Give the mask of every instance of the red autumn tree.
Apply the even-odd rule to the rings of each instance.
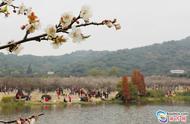
[[[131,79],[132,81],[136,86],[138,90],[139,94],[139,95],[144,96],[146,93],[146,88],[144,80],[144,78],[143,74],[140,74],[142,73],[138,70],[137,69],[133,70],[131,78],[133,79]]]
[[[122,92],[124,99],[124,101],[128,101],[132,98],[131,97],[129,89],[128,78],[127,76],[123,76],[122,79]]]

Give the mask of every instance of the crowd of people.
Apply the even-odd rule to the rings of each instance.
[[[17,89],[13,88],[1,87],[0,88],[0,93],[9,94],[11,92],[13,92]]]
[[[60,101],[64,101],[62,102],[68,103],[73,101],[73,97],[75,97],[79,98],[79,101],[88,102],[90,102],[92,99],[93,98],[95,99],[108,100],[109,96],[111,92],[111,90],[107,89],[96,89],[78,88],[73,87],[71,88],[62,88],[58,87],[58,88],[54,90],[55,95],[50,95],[49,92],[45,91],[46,92],[41,92],[41,101],[44,102],[50,102],[53,98],[54,97],[58,97],[53,99],[56,99]],[[15,99],[18,100],[24,100],[28,101],[31,100],[32,96],[32,91],[30,92],[26,92],[25,90],[17,88],[18,89],[9,89],[3,88],[5,89],[1,89],[0,92],[1,92],[6,95],[7,94],[9,94],[11,92],[15,92]]]
[[[60,99],[60,96],[64,96],[63,97],[64,102],[72,102],[72,97],[70,96],[78,96],[80,99],[80,101],[88,102],[92,99],[90,98],[101,98],[101,100],[105,100],[109,98],[110,90],[106,89],[93,89],[77,88],[66,88],[68,89],[57,88],[56,91],[57,98]]]

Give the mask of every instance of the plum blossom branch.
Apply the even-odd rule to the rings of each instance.
[[[18,14],[24,14],[25,16],[25,10],[27,13],[28,23],[22,26],[21,27],[22,30],[27,30],[23,39],[18,41],[14,41],[8,42],[8,44],[1,46],[0,45],[0,50],[3,49],[7,48],[9,52],[13,52],[17,53],[17,51],[20,52],[20,50],[21,44],[32,41],[36,41],[40,42],[44,40],[49,41],[52,43],[53,47],[57,48],[63,44],[64,43],[68,41],[68,38],[72,39],[73,42],[79,42],[89,37],[91,36],[89,35],[84,35],[81,30],[80,27],[84,27],[92,25],[98,26],[102,25],[106,25],[109,28],[115,27],[116,30],[119,30],[121,27],[119,23],[118,23],[116,19],[112,20],[104,20],[100,22],[91,22],[90,19],[92,17],[92,13],[89,7],[84,5],[81,9],[80,14],[76,17],[71,14],[73,13],[68,12],[64,13],[61,17],[58,24],[56,25],[50,25],[45,29],[45,33],[31,37],[27,37],[29,36],[29,34],[33,33],[37,30],[38,30],[40,23],[40,21],[33,11],[28,9],[27,9],[22,3],[20,7],[18,7],[13,5],[9,5],[15,9],[13,10],[18,9]]]
[[[27,38],[23,38],[25,39],[16,42],[10,43],[12,44],[8,44],[1,46],[0,45],[0,50],[3,49],[7,48],[13,45],[16,45],[21,44],[26,42],[35,41],[48,40],[47,38],[44,38],[48,35],[44,33],[45,34],[38,35],[33,37]],[[77,25],[76,27],[83,27],[93,25],[99,26],[100,25],[104,25],[104,23],[102,22],[99,23],[93,22],[90,23]],[[68,33],[66,34],[70,33],[63,30],[58,30],[57,33],[63,32],[64,33]]]

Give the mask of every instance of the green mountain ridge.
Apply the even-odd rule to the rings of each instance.
[[[6,55],[0,52],[0,75],[21,75],[26,74],[28,66],[31,65],[32,73],[41,74],[45,74],[49,71],[53,71],[60,75],[69,76],[67,75],[82,76],[92,74],[120,75],[128,74],[135,68],[139,68],[145,75],[162,74],[160,75],[168,74],[170,70],[177,69],[182,69],[186,71],[186,72],[190,72],[190,37],[181,40],[165,42],[161,44],[156,44],[148,46],[138,48],[128,49],[124,49],[116,51],[91,51],[93,50],[85,51],[80,51],[74,52],[70,54],[66,54],[61,56],[44,56],[44,57],[28,55],[19,56],[13,55]]]

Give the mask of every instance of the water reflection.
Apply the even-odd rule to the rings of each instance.
[[[80,105],[78,104],[74,105],[52,105],[54,106],[49,105],[25,107],[21,108],[23,109],[16,110],[6,111],[8,110],[2,108],[1,111],[0,116],[0,120],[11,120],[16,118],[20,116],[28,116],[35,113],[39,113],[42,112],[46,115],[40,118],[38,123],[41,124],[60,124],[64,123],[71,124],[119,124],[125,124],[129,122],[131,124],[154,124],[158,123],[158,122],[155,116],[155,112],[159,109],[161,109],[167,111],[171,111],[190,112],[190,107],[188,106],[183,106],[177,105],[179,106],[161,105],[162,106],[154,105],[147,105],[143,106],[139,105],[138,106],[134,105],[131,106],[127,105],[127,106],[116,104],[112,104],[92,105]],[[190,121],[189,119],[188,122]]]

